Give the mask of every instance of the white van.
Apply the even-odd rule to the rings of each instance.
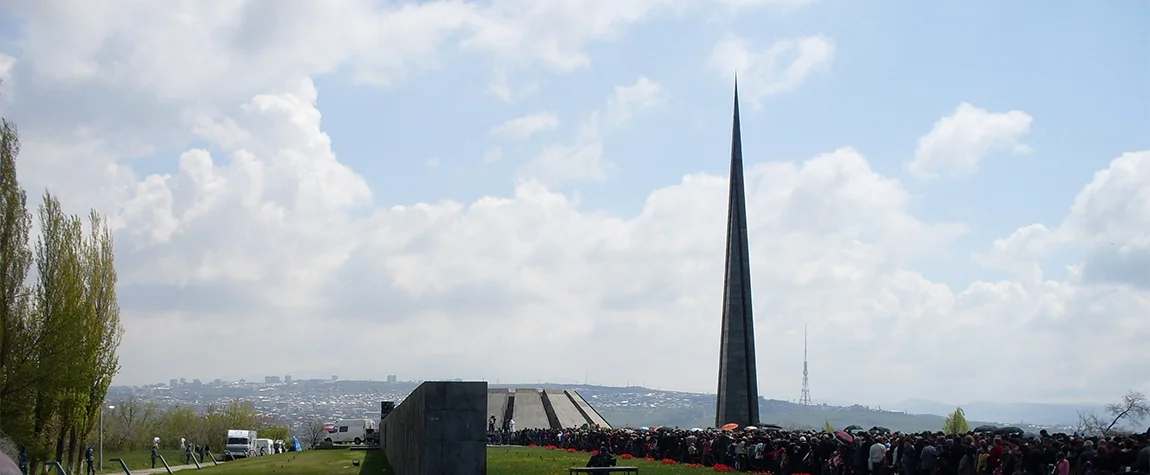
[[[376,420],[368,419],[351,419],[338,421],[327,433],[323,435],[323,441],[335,444],[348,443],[352,443],[358,445],[368,441],[368,434],[374,434],[377,428]]]
[[[274,452],[273,443],[273,439],[261,438],[255,439],[256,443],[257,452],[259,456],[267,455],[272,455]]]

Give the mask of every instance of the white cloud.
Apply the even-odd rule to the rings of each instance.
[[[615,167],[613,163],[603,158],[603,146],[600,119],[601,111],[597,110],[590,113],[580,126],[572,141],[564,143],[555,143],[544,148],[540,154],[519,169],[519,180],[535,180],[547,185],[554,186],[571,181],[586,180],[603,181]],[[666,95],[659,83],[642,76],[634,84],[626,86],[616,86],[602,109],[606,111],[608,126],[618,126],[629,120],[634,112],[657,105],[664,100]]]
[[[528,82],[521,86],[513,86],[507,75],[506,70],[500,69],[495,72],[492,79],[488,85],[488,92],[507,102],[513,102],[527,98],[539,92],[541,85],[537,82]]]
[[[502,156],[502,148],[498,147],[495,147],[484,152],[481,163],[486,164],[492,164],[497,162],[501,160]]]
[[[616,125],[626,122],[636,110],[652,107],[666,101],[666,93],[660,84],[643,76],[638,79],[633,85],[625,86],[616,86],[614,94],[608,101],[607,107],[608,121]]]
[[[556,130],[560,124],[558,117],[554,114],[541,112],[524,116],[509,120],[492,128],[489,132],[493,135],[499,136],[509,140],[522,141],[526,140],[536,134]]]
[[[10,72],[12,68],[16,64],[16,59],[13,57],[0,52],[0,81],[9,79]]]
[[[763,50],[755,51],[749,40],[729,34],[715,45],[708,63],[721,74],[729,78],[737,72],[739,80],[740,97],[757,108],[766,96],[796,90],[813,74],[829,70],[835,54],[835,43],[829,38],[822,36],[813,36],[794,39],[780,40]]]
[[[786,9],[804,6],[819,1],[817,0],[714,0],[718,3],[737,9],[770,6]]]
[[[958,106],[953,115],[940,119],[929,133],[919,139],[914,159],[908,165],[909,169],[921,178],[935,178],[941,173],[956,176],[973,173],[986,155],[995,150],[1005,150],[1019,154],[1029,153],[1030,148],[1018,140],[1029,132],[1032,117],[1024,112],[1015,110],[1001,113],[993,113],[963,102]]]
[[[196,2],[160,8],[144,3],[16,3],[12,9],[27,21],[22,53],[13,69],[14,109],[29,118],[21,172],[30,190],[48,184],[73,206],[95,206],[114,215],[125,327],[120,382],[158,382],[173,377],[254,377],[215,347],[294,352],[291,371],[297,375],[338,374],[344,377],[479,378],[508,381],[573,380],[590,371],[602,384],[636,381],[668,388],[714,390],[720,314],[727,178],[698,172],[650,191],[637,213],[622,215],[586,208],[551,184],[610,176],[602,138],[611,128],[609,102],[583,119],[570,141],[549,147],[520,169],[515,191],[465,202],[441,201],[375,207],[369,182],[337,158],[323,125],[313,76],[345,69],[366,82],[396,82],[440,65],[446,48],[495,53],[499,67],[568,70],[588,64],[587,43],[612,38],[664,3],[554,1],[498,0],[490,4],[431,2],[378,8],[376,2],[292,3],[261,12],[257,4]],[[812,367],[817,368],[817,398],[891,402],[913,395],[951,400],[1107,399],[1130,388],[1150,390],[1140,345],[1150,340],[1150,292],[1141,283],[1150,218],[1150,151],[1122,155],[1085,187],[1061,224],[1025,227],[979,253],[979,262],[1012,273],[1005,279],[949,287],[915,270],[918,259],[946,249],[966,225],[928,221],[911,213],[915,201],[898,180],[878,173],[858,150],[844,148],[796,162],[747,161],[747,188],[762,392],[771,397],[793,398],[798,392],[802,323],[810,323]],[[740,39],[721,44],[714,62],[726,75],[738,68],[744,99],[792,90],[833,58],[833,42],[816,37],[783,42],[756,54]],[[139,166],[131,158],[170,148],[161,164]],[[1041,269],[1067,260],[1073,267],[1066,277],[1042,275]],[[95,92],[115,109],[68,99]],[[472,156],[499,157],[503,149],[476,146]],[[1107,348],[1095,359],[1064,348]],[[874,384],[873,375],[857,368],[882,368],[886,384]],[[580,358],[523,358],[568,353]]]
[[[556,144],[548,146],[535,158],[520,169],[520,177],[524,180],[538,180],[544,183],[554,185],[569,181],[580,180],[603,180],[612,165],[603,159],[603,148],[597,116],[593,115],[588,121],[581,125],[573,142],[569,144]]]

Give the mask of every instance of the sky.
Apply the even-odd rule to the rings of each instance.
[[[760,394],[789,401],[800,397],[804,328],[808,329],[811,398],[877,404],[920,398],[941,401],[1100,402],[1150,387],[1145,349],[1150,337],[1150,22],[1150,2],[750,0],[224,1],[5,0],[0,2],[0,110],[21,132],[20,178],[34,200],[48,189],[76,214],[94,208],[111,217],[115,232],[124,335],[116,384],[159,383],[171,378],[250,379],[271,375],[375,379],[582,383],[712,392],[716,391],[733,87],[737,72],[741,109]]]

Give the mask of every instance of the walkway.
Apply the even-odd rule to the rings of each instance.
[[[154,469],[132,470],[132,475],[152,475],[165,474],[167,473],[166,469],[161,466],[158,468]],[[186,465],[174,465],[170,467],[173,472],[189,469],[196,469],[196,464],[188,464]],[[205,468],[212,466],[213,465],[210,461],[201,465]]]

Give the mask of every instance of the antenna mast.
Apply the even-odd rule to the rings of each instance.
[[[801,405],[812,405],[809,388],[808,379],[807,341],[807,327],[804,323],[804,354],[803,369],[802,388],[799,403]]]

